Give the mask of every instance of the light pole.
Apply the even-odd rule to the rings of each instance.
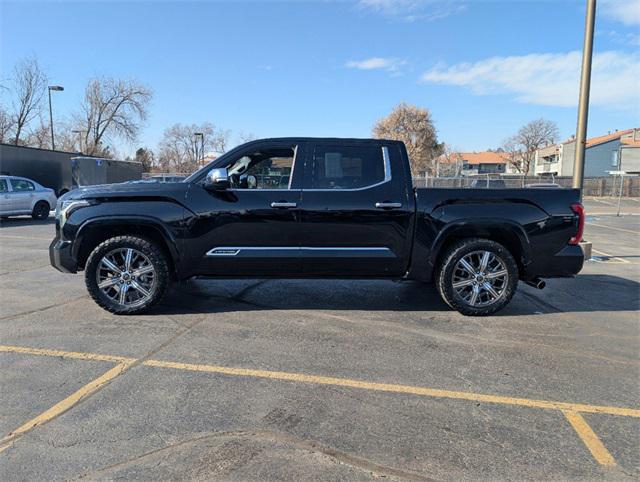
[[[65,89],[61,86],[48,86],[49,105],[50,117],[51,138],[52,144],[52,150],[55,150],[54,131],[53,123],[52,110],[51,91],[62,91]]]
[[[582,192],[584,176],[584,170],[585,152],[587,128],[591,72],[595,18],[596,12],[596,0],[587,0],[587,6],[585,26],[585,30],[579,99],[576,138],[576,151],[572,187],[580,189],[580,199],[582,199]]]
[[[82,134],[86,133],[88,131],[78,130],[72,130],[72,133],[78,134],[79,144],[79,151],[82,155],[83,152],[82,145]]]
[[[204,165],[204,133],[200,132],[197,132],[193,134],[195,138],[199,136],[201,141],[201,151],[200,153],[201,157],[202,165]]]

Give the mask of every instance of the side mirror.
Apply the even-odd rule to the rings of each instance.
[[[224,190],[230,188],[230,182],[227,169],[225,168],[214,168],[209,171],[203,183],[203,187],[208,190]]]

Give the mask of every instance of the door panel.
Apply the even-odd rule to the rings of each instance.
[[[35,186],[29,181],[18,179],[11,179],[12,189],[10,196],[12,200],[13,210],[23,212],[30,212],[32,208],[32,203],[34,198]]]
[[[9,213],[13,210],[12,206],[11,193],[9,189],[8,179],[0,179],[0,214]]]
[[[311,276],[370,277],[401,277],[407,269],[410,248],[413,207],[406,191],[403,174],[392,169],[392,150],[369,144],[365,146],[325,145],[318,144],[314,149],[312,161],[307,163],[301,204],[302,245],[301,250],[303,274]],[[316,188],[322,186],[335,186],[335,188]],[[319,168],[318,163],[325,163],[324,168]],[[346,190],[344,186],[354,186]],[[371,183],[368,187],[361,184]]]
[[[287,185],[292,187],[295,174],[295,165],[304,166],[303,151],[299,146],[294,152],[293,173],[282,155],[269,158],[267,167],[257,168],[249,163],[244,169],[238,169],[242,159],[264,153],[275,152],[283,146],[266,143],[256,145],[246,153],[240,153],[229,162],[232,167],[232,188],[222,191],[208,191],[198,183],[194,183],[188,192],[189,200],[188,205],[196,211],[188,229],[188,246],[195,246],[189,254],[191,270],[194,274],[231,277],[274,276],[299,276],[301,270],[299,249],[300,245],[300,222],[299,215],[300,189],[286,189]],[[233,186],[253,186],[254,188],[238,188]],[[226,167],[216,162],[216,167]],[[269,189],[272,185],[278,189]]]

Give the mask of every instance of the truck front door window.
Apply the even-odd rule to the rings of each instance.
[[[233,189],[256,189],[285,190],[289,189],[295,154],[293,148],[271,148],[244,155],[230,164],[228,170]]]

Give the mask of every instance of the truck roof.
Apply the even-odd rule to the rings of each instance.
[[[304,141],[339,142],[362,143],[374,142],[378,143],[382,142],[389,143],[399,143],[402,141],[387,139],[365,138],[349,138],[327,137],[273,137],[271,138],[266,138],[256,139],[248,142],[242,145],[247,145],[253,143],[268,141],[287,142],[300,142]]]

